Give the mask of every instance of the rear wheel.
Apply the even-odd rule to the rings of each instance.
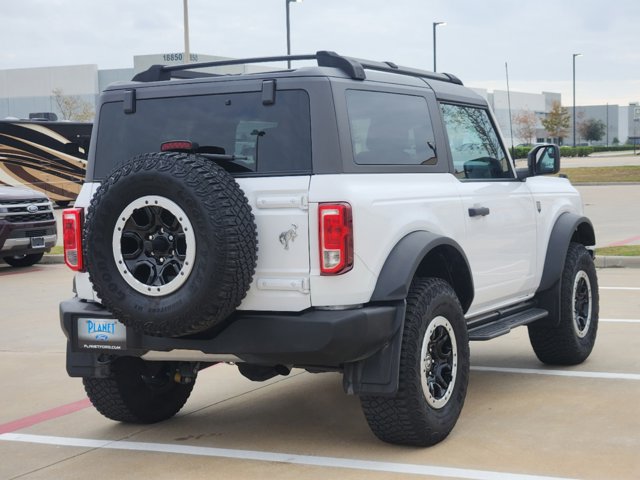
[[[44,253],[37,253],[33,254],[18,255],[3,257],[3,260],[8,264],[14,267],[26,267],[31,266],[39,262],[43,257]]]
[[[573,365],[581,363],[590,355],[595,343],[598,325],[599,305],[599,298],[597,276],[593,260],[590,254],[583,245],[576,243],[571,243],[568,250],[560,286],[560,317],[553,316],[528,326],[530,342],[538,358],[545,363],[555,365]]]
[[[467,389],[469,370],[469,352],[468,335],[463,312],[455,293],[449,284],[438,278],[415,279],[408,295],[401,354],[398,391],[393,397],[375,396],[362,396],[361,403],[369,426],[377,437],[386,442],[418,446],[433,445],[443,440],[453,428],[463,407]]]
[[[128,357],[123,357],[114,361],[110,376],[106,378],[82,378],[85,390],[94,407],[104,416],[112,420],[128,423],[155,423],[172,417],[181,409],[186,402],[194,386],[195,378],[189,383],[185,384],[176,382],[177,364],[169,362],[148,362],[138,358]]]

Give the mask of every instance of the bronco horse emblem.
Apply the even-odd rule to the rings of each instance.
[[[285,250],[289,250],[289,243],[294,241],[297,236],[297,225],[293,224],[291,226],[292,228],[287,231],[281,233],[279,237],[279,242],[283,245]]]

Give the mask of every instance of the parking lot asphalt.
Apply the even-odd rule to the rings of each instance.
[[[72,273],[63,265],[41,265],[19,270],[0,265],[0,290],[2,298],[0,349],[0,479],[169,479],[184,478],[371,479],[448,478],[533,480],[545,478],[640,479],[640,275],[636,269],[599,269],[602,320],[595,349],[588,361],[576,367],[547,368],[534,357],[524,327],[491,342],[472,344],[472,371],[467,399],[459,421],[449,438],[437,446],[425,449],[392,446],[380,442],[370,433],[355,397],[344,395],[338,374],[312,374],[299,370],[263,383],[254,383],[242,378],[233,365],[218,365],[202,371],[188,405],[173,419],[156,425],[125,425],[109,421],[90,407],[79,379],[69,378],[65,371],[65,340],[58,323],[58,302],[71,296]]]
[[[597,247],[640,244],[640,185],[595,185],[591,186],[581,185],[576,187],[580,193],[583,201],[585,215],[592,221],[596,235]]]

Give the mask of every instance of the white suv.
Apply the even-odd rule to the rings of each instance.
[[[169,67],[155,66],[135,77],[133,82],[110,87],[102,94],[92,138],[86,182],[73,208],[64,212],[65,258],[76,271],[74,298],[61,303],[61,321],[68,340],[67,371],[82,378],[91,401],[104,416],[124,422],[155,422],[174,416],[188,399],[198,371],[216,362],[234,362],[245,377],[261,381],[297,368],[343,372],[345,392],[359,395],[367,421],[378,438],[400,444],[431,445],[448,436],[464,404],[469,372],[469,340],[488,340],[525,324],[538,359],[549,364],[576,364],[588,357],[594,345],[598,319],[598,287],[590,246],[595,244],[593,227],[583,215],[580,197],[567,179],[541,176],[559,172],[559,149],[553,145],[539,145],[529,153],[528,168],[515,170],[486,102],[451,76],[320,52],[289,59],[315,59],[318,66],[258,74],[217,75],[197,70],[235,63],[273,61],[275,57]]]

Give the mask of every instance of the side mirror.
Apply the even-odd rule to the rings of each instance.
[[[535,146],[528,154],[528,168],[530,176],[553,174],[559,173],[560,167],[560,151],[558,145],[548,144]]]

